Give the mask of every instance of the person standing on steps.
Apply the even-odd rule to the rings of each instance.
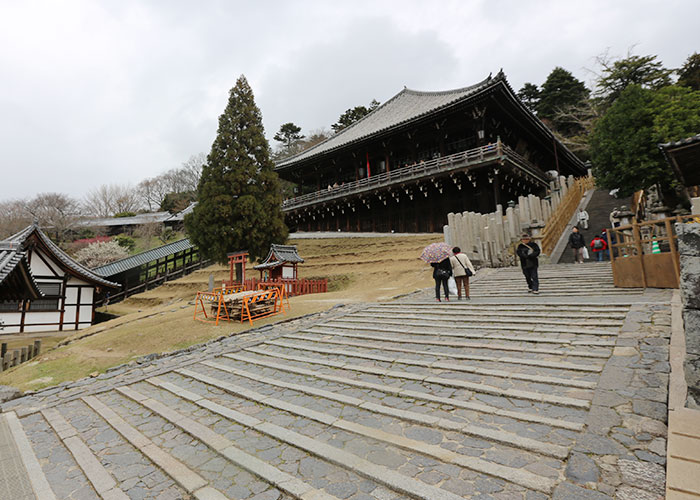
[[[449,257],[448,257],[438,263],[431,263],[430,265],[434,268],[433,273],[433,277],[435,281],[435,289],[436,301],[440,303],[440,286],[442,285],[446,301],[449,301],[449,295],[448,280],[452,273],[452,268]]]
[[[605,250],[607,249],[607,242],[602,239],[600,235],[596,235],[591,242],[590,246],[592,253],[596,255],[596,262],[602,262],[604,259]]]
[[[521,242],[517,248],[516,253],[520,259],[521,267],[527,283],[529,293],[539,294],[538,265],[538,258],[540,254],[540,248],[536,243],[532,242],[530,236],[525,232],[521,237]]]
[[[586,230],[588,229],[589,215],[585,209],[581,208],[578,213],[577,216],[578,220],[578,224],[582,229]]]
[[[464,288],[466,300],[470,300],[469,285],[469,277],[475,275],[475,269],[466,254],[462,253],[460,247],[454,247],[452,250],[454,255],[449,258],[451,265],[453,275],[455,278],[457,289],[458,300],[461,300],[462,297],[461,292],[463,286]]]
[[[583,250],[586,245],[584,237],[579,231],[578,227],[574,226],[570,235],[569,240],[570,245],[573,250],[574,258],[574,263],[584,263]]]

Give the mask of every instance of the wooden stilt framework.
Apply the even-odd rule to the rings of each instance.
[[[284,307],[284,302],[286,301],[288,309],[292,309],[291,308],[289,300],[289,296],[287,292],[287,288],[283,282],[280,281],[276,282],[259,282],[257,286],[259,290],[265,290],[269,289],[274,288],[278,289],[280,300],[281,312],[285,312]]]
[[[254,320],[285,312],[282,302],[283,292],[279,287],[274,286],[267,289],[245,291],[241,285],[237,286],[226,286],[205,292],[197,292],[193,319],[199,321],[218,324],[220,320],[233,321],[239,319],[241,323],[247,320],[252,324]]]

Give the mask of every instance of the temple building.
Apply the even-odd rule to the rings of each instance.
[[[276,170],[281,178],[295,183],[297,196],[284,201],[283,208],[289,229],[308,231],[365,231],[432,232],[441,231],[449,212],[473,211],[487,213],[521,195],[534,194],[546,196],[551,178],[546,172],[554,171],[561,175],[585,176],[586,168],[518,98],[501,72],[472,86],[449,91],[427,92],[404,89],[371,113],[323,142],[276,164]]]
[[[96,304],[99,297],[119,289],[119,284],[105,279],[79,264],[54,244],[35,223],[14,235],[0,242],[0,334],[58,330],[77,330],[93,325]]]

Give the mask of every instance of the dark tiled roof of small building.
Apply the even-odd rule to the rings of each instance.
[[[488,78],[474,85],[454,90],[430,92],[412,90],[405,88],[392,98],[361,119],[340,131],[328,139],[298,154],[277,163],[276,167],[281,168],[301,160],[312,157],[357,141],[382,131],[410,121],[463,99],[490,85],[499,78],[504,78],[501,73],[495,78]]]
[[[674,141],[661,144],[658,145],[660,149],[666,150],[681,146],[689,145],[700,141],[700,132],[699,134],[686,138],[682,139],[678,141]]]
[[[195,247],[188,238],[186,238],[125,258],[94,269],[92,271],[103,277],[108,278],[128,270],[133,269],[153,261]]]
[[[269,253],[262,263],[254,267],[254,269],[265,269],[279,266],[288,263],[303,263],[304,259],[299,256],[296,245],[282,245],[272,244]]]
[[[34,299],[41,297],[44,295],[35,280],[29,268],[26,258],[26,252],[22,251],[19,247],[10,243],[0,242],[0,297],[11,299],[29,298]]]
[[[97,285],[101,285],[113,288],[119,288],[119,284],[107,280],[83,266],[70,257],[53,242],[36,224],[32,224],[21,231],[0,242],[10,245],[15,245],[19,248],[25,249],[26,243],[30,236],[35,235],[44,247],[62,264],[80,278]]]
[[[89,219],[85,219],[79,222],[78,226],[93,227],[104,227],[119,226],[140,225],[152,223],[162,223],[171,218],[172,216],[168,211],[161,212],[145,213],[127,217],[113,217]]]

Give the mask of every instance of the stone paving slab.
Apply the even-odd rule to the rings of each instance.
[[[1,406],[14,417],[48,485],[69,500],[84,498],[177,498],[314,499],[479,498],[535,500],[549,498],[644,500],[663,494],[670,320],[668,292],[626,292],[604,286],[606,295],[594,291],[597,280],[609,280],[609,266],[600,266],[576,283],[577,267],[542,268],[542,275],[557,291],[549,297],[523,295],[508,282],[521,279],[516,269],[495,270],[474,281],[475,289],[499,289],[508,296],[435,304],[428,289],[387,304],[358,304],[229,337],[167,355],[152,356],[97,377],[69,383]]]

